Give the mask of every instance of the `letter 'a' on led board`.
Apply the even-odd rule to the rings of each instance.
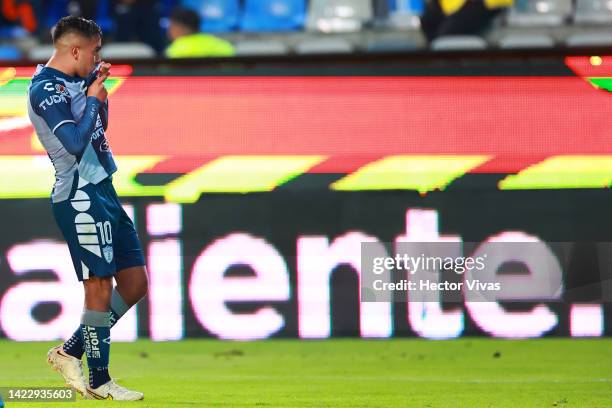
[[[78,319],[83,309],[83,292],[81,284],[75,279],[75,275],[68,248],[65,243],[54,241],[32,241],[27,243],[15,245],[8,250],[7,256],[8,264],[15,275],[23,276],[30,272],[41,271],[50,271],[56,275],[57,281],[30,281],[19,283],[8,289],[5,293],[0,304],[0,321],[4,332],[9,339],[20,341],[47,341],[70,338],[78,326]],[[61,307],[58,315],[50,320],[42,323],[32,316],[32,310],[41,302],[57,302]]]
[[[282,329],[286,323],[284,317],[271,306],[263,306],[250,313],[234,313],[227,306],[226,302],[276,302],[287,301],[290,296],[290,288],[288,271],[284,259],[272,245],[264,239],[243,233],[234,233],[214,241],[201,252],[194,264],[189,287],[190,299],[196,317],[205,329],[221,339],[250,340],[266,338]],[[249,267],[255,275],[246,277],[228,277],[224,276],[228,268],[239,265]]]

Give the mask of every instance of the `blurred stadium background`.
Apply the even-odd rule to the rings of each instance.
[[[330,53],[343,54],[390,52],[412,52],[420,50],[558,48],[612,45],[612,4],[606,0],[291,0],[5,0],[0,15],[0,58],[6,60],[45,60],[51,53],[49,30],[58,19],[67,14],[79,15],[97,20],[104,30],[107,46],[104,51],[108,58],[151,58],[162,55],[168,41],[165,35],[173,11],[177,6],[193,10],[201,17],[201,30],[233,42],[236,56],[255,55],[293,55]]]
[[[464,336],[511,338],[564,337],[604,337],[611,334],[612,224],[612,147],[610,105],[612,85],[612,2],[599,0],[525,0],[493,4],[473,1],[437,3],[438,19],[453,19],[446,33],[424,34],[421,22],[434,6],[421,0],[300,0],[64,1],[3,1],[0,55],[0,213],[4,214],[0,239],[0,337],[15,341],[54,341],[71,336],[82,307],[82,294],[48,201],[54,171],[27,118],[25,95],[35,65],[50,57],[49,29],[59,17],[71,13],[97,19],[106,33],[102,56],[112,63],[109,139],[120,169],[113,181],[138,229],[146,254],[151,283],[149,296],[126,315],[112,332],[113,341],[165,341],[207,338],[246,340],[282,338],[325,339],[332,337],[453,339]],[[503,240],[537,240],[548,244],[567,243],[571,250],[560,271],[564,290],[553,298],[514,295],[493,303],[417,301],[406,303],[360,302],[359,287],[361,242],[433,241],[451,238],[464,242],[466,254],[487,243]],[[176,5],[191,9],[201,15],[201,30],[231,42],[235,56],[175,59],[165,57],[167,27]],[[16,346],[3,343],[20,378],[27,378]],[[604,389],[609,391],[610,373],[597,365],[598,353],[589,360]],[[457,13],[471,6],[494,13],[467,14],[467,21]],[[218,346],[202,342],[205,352],[223,353]],[[298,406],[344,406],[330,398],[324,405],[294,404]],[[607,406],[596,388],[594,406]],[[365,406],[394,406],[392,398]],[[564,375],[585,367],[577,360]],[[424,407],[426,399],[404,400]],[[337,350],[363,347],[340,343]],[[548,402],[567,406],[552,396]]]

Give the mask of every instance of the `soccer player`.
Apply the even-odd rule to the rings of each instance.
[[[78,280],[83,282],[85,302],[80,326],[68,341],[50,350],[47,355],[48,363],[63,376],[67,384],[87,398],[97,399],[136,400],[144,399],[142,393],[129,390],[116,384],[109,375],[110,329],[124,314],[146,294],[148,283],[143,253],[134,225],[123,209],[112,184],[112,174],[117,170],[105,133],[108,123],[108,100],[104,82],[109,74],[110,64],[102,62],[99,55],[102,37],[101,29],[95,22],[79,17],[64,17],[55,25],[52,35],[55,50],[47,65],[38,65],[28,90],[28,113],[38,136],[55,169],[55,182],[51,195],[52,211],[68,245]],[[81,359],[85,353],[89,369],[89,380],[84,379]],[[117,285],[113,290],[113,277]]]

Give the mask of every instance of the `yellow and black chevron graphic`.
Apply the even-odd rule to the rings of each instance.
[[[168,158],[161,156],[116,156],[119,170],[114,177],[114,184],[120,196],[151,196],[164,197],[167,202],[193,203],[206,193],[240,193],[269,192],[286,188],[315,188],[343,191],[410,190],[424,194],[456,188],[482,187],[503,190],[554,189],[594,189],[609,188],[612,184],[612,155],[565,155],[547,157],[513,174],[479,172],[480,167],[493,159],[489,156],[464,155],[403,155],[383,157],[364,164],[351,173],[342,174],[309,172],[317,165],[329,158],[324,156],[224,156],[213,159],[184,174],[153,173],[149,171]],[[53,182],[53,170],[47,156],[22,156],[6,155],[0,157],[0,171],[3,175],[0,185],[0,199],[48,198]]]

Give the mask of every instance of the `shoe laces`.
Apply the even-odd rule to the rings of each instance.
[[[126,388],[120,385],[115,382],[115,379],[111,379],[111,380],[108,385],[109,387],[109,391],[112,390],[121,393],[126,393],[130,391]]]

